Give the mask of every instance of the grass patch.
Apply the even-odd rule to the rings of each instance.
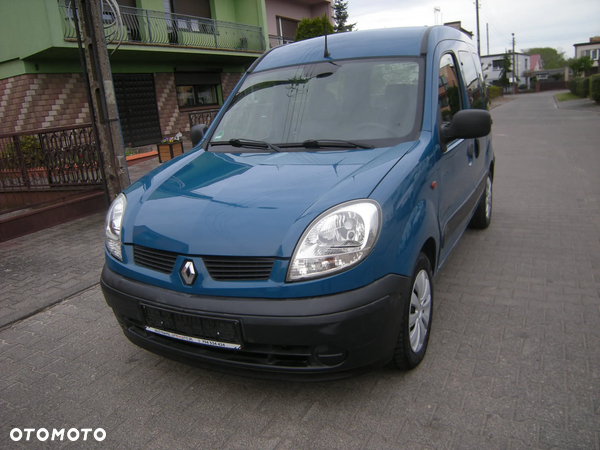
[[[555,97],[558,102],[581,99],[583,97],[580,97],[570,92],[565,92],[567,93],[563,93],[555,94]]]

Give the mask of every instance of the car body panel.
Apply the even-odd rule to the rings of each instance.
[[[438,101],[440,58],[445,53],[473,55],[474,47],[463,34],[446,26],[343,33],[328,37],[329,57],[324,52],[324,38],[317,38],[273,49],[261,57],[242,78],[207,131],[200,145],[140,179],[125,191],[127,205],[121,227],[122,262],[107,251],[101,289],[128,338],[140,346],[168,356],[190,360],[221,370],[244,370],[276,377],[287,373],[337,377],[364,367],[382,364],[392,356],[400,327],[398,316],[411,294],[410,281],[419,254],[425,251],[435,275],[460,238],[480,201],[488,172],[493,172],[494,157],[491,136],[445,141]],[[279,152],[258,148],[243,151],[225,142],[211,148],[209,142],[240,87],[253,74],[290,66],[355,59],[400,58],[420,58],[418,108],[420,130],[392,144],[374,144],[372,148],[284,148]],[[312,222],[334,206],[362,199],[378,204],[382,225],[372,250],[359,262],[331,275],[290,282],[287,275],[298,242]],[[162,309],[177,320],[213,320],[223,324],[237,322],[241,336],[241,350],[216,350],[207,345],[182,343],[146,329],[144,312],[147,307]],[[226,258],[268,258],[273,264],[267,277],[254,280],[222,280],[212,277],[207,261],[212,256]],[[172,269],[162,272],[137,264],[133,255],[138,247],[169,253],[173,259]],[[463,81],[458,87],[463,109],[469,109],[471,100]],[[181,271],[193,262],[194,280],[189,284]],[[463,69],[458,68],[458,80],[464,80]]]
[[[414,144],[406,143],[393,148],[342,150],[311,152],[226,154],[221,153],[199,152],[183,166],[171,171],[171,175],[157,183],[143,181],[134,188],[146,190],[139,200],[138,210],[124,225],[123,244],[135,244],[190,255],[254,256],[290,258],[298,238],[297,234],[286,239],[290,228],[303,230],[313,218],[325,209],[352,198],[366,198],[395,163]],[[172,220],[185,210],[185,219],[174,224]],[[318,203],[317,213],[310,211],[312,203]],[[341,199],[335,193],[342,189],[345,197]],[[125,193],[130,194],[134,189],[130,189]]]

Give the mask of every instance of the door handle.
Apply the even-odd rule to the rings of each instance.
[[[467,150],[467,154],[469,158],[473,158],[474,154],[474,144],[472,142],[468,144]]]

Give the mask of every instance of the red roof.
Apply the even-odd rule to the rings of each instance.
[[[539,70],[543,68],[543,62],[541,58],[541,55],[537,54],[533,55],[530,55],[530,70]]]

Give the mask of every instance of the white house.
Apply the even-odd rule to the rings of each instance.
[[[509,55],[513,70],[507,74],[510,81],[519,85],[523,85],[530,86],[530,79],[528,76],[531,69],[531,56],[523,53],[511,53]],[[488,85],[497,85],[501,75],[502,63],[505,54],[496,54],[494,55],[480,56],[484,76]],[[513,78],[516,72],[516,79]]]
[[[592,71],[592,73],[598,73],[599,68],[600,52],[600,36],[590,38],[588,43],[584,43],[574,44],[575,50],[575,58],[579,58],[583,56],[588,56],[594,61]]]

